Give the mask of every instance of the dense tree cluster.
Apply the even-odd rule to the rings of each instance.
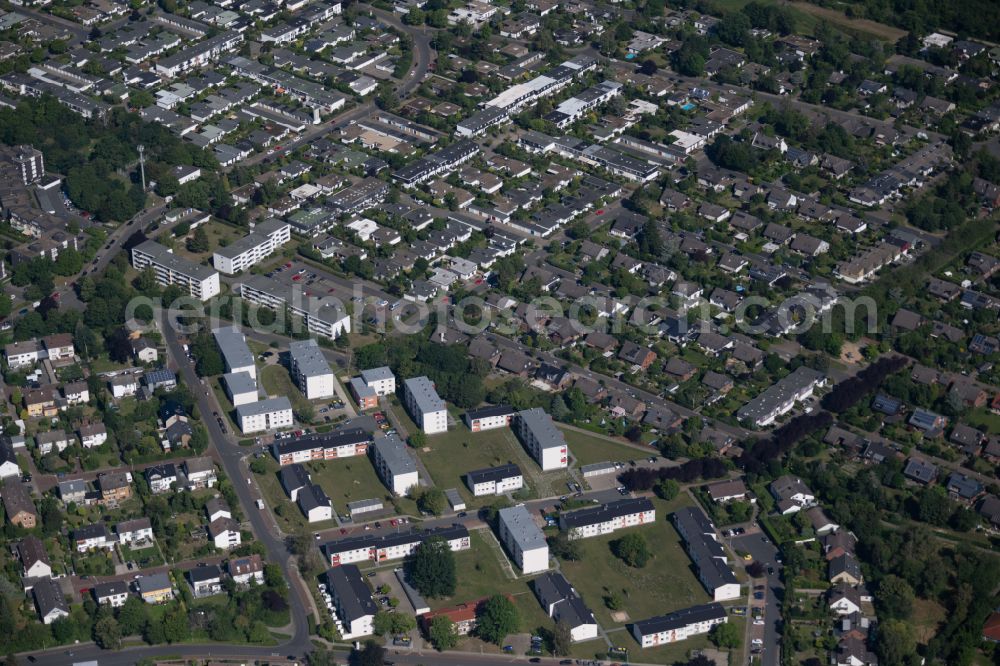
[[[136,146],[140,144],[146,146],[147,174],[155,178],[175,165],[186,164],[209,167],[216,164],[211,154],[181,140],[161,124],[143,122],[138,115],[119,107],[112,110],[105,122],[85,119],[48,96],[36,99],[20,97],[17,109],[0,109],[0,141],[8,145],[30,144],[44,152],[47,170],[65,174],[66,192],[75,205],[102,220],[123,221],[135,215],[146,201],[136,169],[138,157]]]
[[[660,481],[670,479],[685,483],[689,483],[699,479],[711,479],[724,476],[728,471],[724,462],[714,457],[707,457],[688,461],[679,466],[661,467],[656,469],[646,468],[635,468],[625,471],[618,477],[620,482],[632,491],[646,491],[655,487]]]
[[[357,367],[375,367],[387,365],[400,377],[411,377],[425,375],[434,381],[438,394],[444,399],[460,408],[473,407],[482,403],[486,396],[483,380],[489,369],[489,365],[469,357],[464,345],[442,345],[418,336],[402,336],[394,339],[392,346],[379,343],[363,346],[357,350]]]
[[[883,357],[855,375],[846,379],[835,386],[832,391],[823,397],[822,403],[825,408],[838,413],[845,411],[856,404],[878,388],[886,378],[904,368],[908,362],[906,358],[901,356]]]

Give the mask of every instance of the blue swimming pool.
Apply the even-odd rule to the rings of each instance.
[[[681,106],[681,108],[685,111],[689,111],[695,108],[697,106],[696,105],[690,102],[689,102]]]

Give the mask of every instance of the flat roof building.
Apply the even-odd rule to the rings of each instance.
[[[547,570],[549,566],[549,548],[544,535],[534,521],[524,504],[500,509],[498,516],[498,525],[499,539],[505,547],[513,560],[525,575]]]
[[[309,339],[301,341],[292,341],[289,346],[292,375],[297,385],[308,400],[319,399],[332,397],[336,394],[334,373],[315,339]]]
[[[148,267],[152,267],[158,284],[165,286],[176,284],[186,288],[191,297],[204,301],[220,294],[220,285],[218,272],[210,268],[173,254],[171,250],[156,242],[148,240],[132,248],[132,265],[137,271],[142,271]]]
[[[395,435],[388,435],[374,440],[372,448],[376,470],[387,487],[394,493],[398,495],[404,495],[413,487],[418,485],[419,479],[415,462],[407,450],[405,444]]]
[[[568,464],[568,447],[562,432],[555,425],[550,415],[540,408],[533,408],[518,412],[514,421],[516,431],[524,447],[540,466],[543,471],[566,468]]]
[[[432,381],[425,376],[421,376],[408,379],[404,381],[404,396],[405,404],[415,423],[427,434],[433,434],[447,431],[448,425],[448,418],[445,403],[438,395]]]
[[[213,328],[213,336],[223,358],[227,374],[245,372],[253,379],[257,379],[254,357],[245,341],[245,337],[241,330],[233,326]]]
[[[291,239],[290,232],[290,224],[281,220],[271,218],[257,224],[248,235],[214,251],[213,256],[213,265],[219,272],[230,275],[255,265],[272,254]]]

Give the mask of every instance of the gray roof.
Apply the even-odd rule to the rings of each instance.
[[[568,529],[590,525],[600,524],[616,518],[653,510],[654,506],[649,498],[627,498],[613,501],[597,506],[585,508],[562,514],[560,518],[563,525]]]
[[[329,570],[326,575],[327,581],[333,591],[338,602],[338,612],[347,623],[369,615],[375,615],[377,609],[372,599],[372,595],[357,566],[352,564],[345,564]]]
[[[223,376],[223,380],[228,388],[231,395],[238,395],[246,393],[257,392],[257,384],[253,377],[247,372],[243,372],[227,373]]]
[[[213,336],[224,358],[227,370],[231,371],[235,368],[243,368],[254,365],[254,357],[246,343],[243,333],[235,327],[221,327],[213,330]]]
[[[433,383],[430,379],[425,376],[421,376],[407,379],[404,383],[407,392],[413,399],[422,413],[426,413],[438,411],[445,409],[445,402],[438,396]]]
[[[360,374],[365,383],[369,384],[376,381],[394,378],[394,376],[390,368],[383,366],[383,367],[361,370]]]
[[[684,507],[673,514],[674,523],[684,539],[691,558],[698,570],[699,578],[710,591],[727,584],[737,584],[738,582],[733,572],[726,563],[726,553],[722,546],[709,535],[714,535],[714,527],[702,510],[695,507]]]
[[[415,462],[407,451],[403,442],[396,435],[389,435],[385,437],[375,439],[373,445],[379,457],[383,459],[390,472],[394,476],[415,472],[416,468]]]
[[[271,218],[257,224],[248,235],[230,243],[226,246],[215,248],[214,253],[226,258],[232,259],[264,243],[270,235],[283,227],[289,226],[287,222],[273,218]]]
[[[546,547],[547,543],[544,535],[535,523],[527,509],[523,504],[517,506],[504,508],[499,511],[500,522],[505,525],[522,552],[539,548]]]
[[[693,624],[726,618],[726,610],[718,603],[710,603],[704,605],[696,606],[674,612],[667,615],[650,618],[646,620],[634,622],[634,625],[640,635],[650,635],[681,628]]]
[[[158,265],[165,266],[171,270],[196,280],[202,281],[216,274],[215,270],[206,266],[195,263],[183,257],[175,255],[166,247],[154,241],[148,240],[133,248],[133,252],[137,251],[143,254],[151,256]]]
[[[173,587],[170,579],[166,573],[155,573],[146,575],[138,579],[137,583],[140,593],[145,593],[158,591],[163,589],[167,589]]]
[[[819,381],[824,375],[820,372],[805,366],[801,366],[789,375],[780,380],[744,405],[737,413],[737,417],[741,420],[752,419],[756,421],[759,418],[770,414],[776,406],[785,402],[789,396],[798,392],[805,386],[812,382]]]
[[[491,481],[495,482],[522,475],[520,468],[515,464],[505,464],[500,466],[470,471],[466,475],[472,485],[489,482]]]
[[[241,405],[236,408],[238,418],[241,419],[246,416],[250,416],[269,413],[284,410],[291,410],[291,404],[287,396],[279,396],[252,403]]]
[[[292,361],[302,375],[312,377],[333,374],[330,366],[319,347],[315,339],[311,339],[290,342],[289,350]]]
[[[320,486],[316,484],[308,484],[299,491],[297,501],[303,512],[307,514],[310,510],[320,507],[331,507],[331,501]]]
[[[53,611],[60,610],[69,615],[69,609],[61,589],[57,581],[50,579],[44,579],[35,583],[32,589],[33,596],[40,615],[44,617]]]
[[[557,447],[565,447],[566,443],[564,435],[555,425],[550,415],[538,407],[518,412],[517,416],[533,435],[538,442],[540,450]]]

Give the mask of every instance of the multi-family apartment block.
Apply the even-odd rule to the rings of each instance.
[[[408,411],[416,424],[427,434],[441,433],[447,431],[448,425],[448,417],[445,402],[438,395],[432,381],[425,376],[406,379],[404,383],[404,402]]]
[[[514,420],[515,427],[517,434],[525,448],[533,458],[540,466],[543,471],[547,471],[568,467],[568,448],[563,434],[555,425],[550,415],[540,408],[533,408],[518,412]]]
[[[415,462],[402,441],[394,434],[374,440],[372,447],[374,465],[380,477],[388,488],[397,495],[405,495],[412,487],[417,486],[419,482],[418,473]]]
[[[482,496],[498,495],[519,490],[524,486],[522,472],[516,464],[507,464],[495,467],[471,471],[466,474],[467,485],[476,497]]]
[[[472,432],[477,432],[499,428],[508,427],[510,424],[515,414],[515,410],[511,407],[502,405],[491,406],[468,410],[464,416],[464,419],[467,425]]]
[[[609,534],[619,529],[636,526],[654,524],[656,520],[655,507],[648,498],[629,498],[614,501],[598,506],[562,513],[559,518],[560,528],[565,531],[570,539],[577,539]]]
[[[364,455],[372,441],[371,435],[360,427],[333,432],[308,434],[291,440],[278,441],[272,444],[272,453],[281,466],[318,460],[329,460],[360,455]]]
[[[524,574],[529,574],[547,570],[549,566],[549,548],[544,535],[523,504],[499,510],[498,525],[499,539],[514,561]]]
[[[219,273],[210,268],[175,255],[166,247],[154,241],[147,240],[132,249],[132,264],[135,269],[141,271],[150,266],[154,270],[158,284],[165,286],[176,284],[187,289],[190,296],[205,301],[220,293]]]
[[[335,376],[317,342],[313,339],[300,341],[292,341],[289,346],[292,375],[297,385],[307,399],[320,399],[335,396]]]
[[[277,219],[269,219],[256,225],[250,234],[224,247],[217,248],[213,254],[213,265],[221,273],[230,275],[249,268],[255,265],[272,254],[291,239],[290,224]]]
[[[324,544],[321,549],[330,566],[335,567],[354,562],[382,562],[401,559],[410,555],[418,546],[431,537],[440,537],[454,552],[470,549],[470,537],[467,528],[460,524],[450,526],[418,531],[414,530],[370,536],[365,534],[343,538]]]

